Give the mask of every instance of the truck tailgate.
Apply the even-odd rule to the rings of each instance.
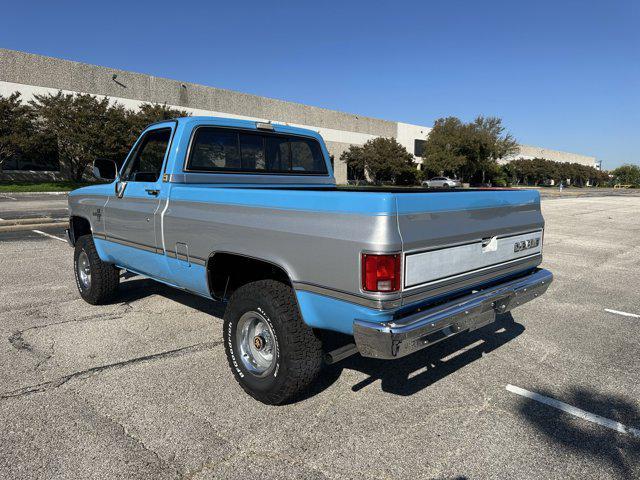
[[[407,298],[420,292],[437,294],[478,283],[490,281],[496,277],[535,267],[541,261],[543,220],[540,210],[539,193],[531,190],[485,190],[397,194],[398,225],[403,244],[404,260],[404,288]]]

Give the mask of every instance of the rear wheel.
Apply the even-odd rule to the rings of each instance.
[[[321,342],[315,335],[312,329],[303,322],[291,287],[275,280],[261,280],[241,286],[231,297],[224,316],[224,343],[229,364],[236,379],[240,385],[249,395],[266,404],[280,404],[292,399],[305,390],[317,377],[321,370],[323,359]]]
[[[96,250],[92,235],[85,235],[76,240],[74,255],[74,267],[76,283],[81,297],[90,304],[102,304],[112,299],[117,291],[119,282],[119,271],[111,264],[106,263],[101,260]]]
[[[443,186],[443,188],[449,188],[450,186],[448,183],[444,183]]]

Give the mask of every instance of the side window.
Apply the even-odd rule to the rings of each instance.
[[[161,129],[153,130],[145,134],[134,153],[132,159],[128,162],[122,177],[124,181],[139,182],[155,182],[159,179],[165,155],[167,150],[171,135],[171,129]]]
[[[190,159],[189,168],[197,170],[241,169],[241,163],[240,154],[237,141],[237,133],[230,130],[218,130],[201,128],[197,130],[193,143]]]

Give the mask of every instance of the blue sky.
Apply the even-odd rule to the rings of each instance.
[[[622,163],[640,163],[640,1],[460,1],[384,2],[368,1],[280,2],[276,1],[194,2],[13,2],[2,10],[9,13],[0,29],[0,47],[9,48],[188,81],[376,117],[430,126],[437,117],[453,115],[469,121],[479,114],[500,116],[519,142],[597,156],[608,170]]]

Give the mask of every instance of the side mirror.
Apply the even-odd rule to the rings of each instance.
[[[117,174],[117,167],[115,162],[111,160],[101,159],[95,159],[93,166],[93,174],[98,180],[112,181],[116,178]]]

